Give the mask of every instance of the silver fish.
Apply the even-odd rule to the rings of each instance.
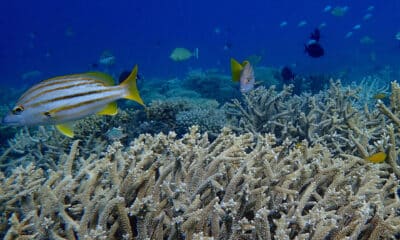
[[[246,93],[252,90],[253,90],[255,82],[254,72],[253,68],[249,62],[248,63],[244,65],[243,69],[240,76],[240,90],[242,93]]]
[[[69,137],[73,137],[73,129],[70,123],[74,121],[96,113],[103,115],[114,115],[118,112],[116,100],[123,98],[132,100],[144,105],[137,88],[136,81],[138,69],[136,65],[131,73],[120,85],[114,86],[112,77],[104,73],[94,72],[61,76],[45,80],[30,88],[21,96],[12,110],[2,121],[5,124],[18,126],[43,125],[54,124],[60,132]]]

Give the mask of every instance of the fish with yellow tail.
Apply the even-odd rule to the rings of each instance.
[[[235,82],[239,82],[240,84],[240,90],[242,93],[246,93],[252,90],[253,90],[255,82],[254,71],[249,61],[246,60],[241,63],[232,58],[231,59],[231,68],[232,80]]]
[[[136,81],[138,69],[137,64],[128,77],[119,85],[114,85],[114,81],[111,76],[100,72],[90,72],[79,74],[61,76],[45,80],[33,86],[29,89],[20,97],[15,106],[2,121],[5,124],[17,126],[50,125],[55,125],[58,130],[67,137],[74,137],[72,122],[83,118],[93,114],[108,115],[115,115],[118,111],[116,100],[123,98],[135,101],[144,106],[137,87]]]
[[[372,156],[367,157],[366,160],[373,163],[381,163],[386,160],[387,156],[387,154],[386,153],[381,151],[371,155]]]

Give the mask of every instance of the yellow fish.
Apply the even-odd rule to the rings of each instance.
[[[193,57],[197,59],[198,59],[199,55],[199,51],[198,48],[194,48],[196,49],[192,52],[185,48],[183,48],[177,47],[179,48],[175,48],[170,55],[170,58],[174,61],[184,61],[189,59]]]
[[[373,98],[376,99],[383,99],[387,97],[388,96],[384,93],[378,93],[374,95]]]
[[[380,163],[384,161],[385,161],[385,160],[387,156],[387,154],[386,153],[381,151],[382,152],[378,152],[366,158],[366,160],[371,162],[374,163]]]
[[[144,105],[137,88],[136,81],[138,69],[137,64],[131,73],[120,85],[114,86],[112,77],[104,73],[94,72],[61,76],[45,80],[33,86],[22,95],[14,107],[2,121],[5,124],[18,126],[47,125],[56,125],[56,128],[63,134],[69,137],[74,137],[72,125],[70,123],[74,121],[96,113],[102,115],[114,115],[118,112],[116,100],[123,98],[132,100]]]

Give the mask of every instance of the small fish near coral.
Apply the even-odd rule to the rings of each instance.
[[[290,67],[286,66],[284,66],[281,71],[280,74],[281,77],[284,84],[288,84],[293,83],[294,79],[295,79],[295,75],[291,69]]]
[[[255,80],[253,67],[251,66],[250,62],[246,60],[241,63],[232,58],[231,59],[231,68],[232,80],[235,82],[239,82],[240,84],[240,90],[242,93],[246,93],[254,89]]]
[[[141,98],[136,84],[138,68],[136,65],[130,74],[121,84],[114,86],[114,81],[112,77],[104,73],[98,72],[90,72],[79,74],[61,76],[45,80],[33,86],[24,93],[19,99],[14,107],[3,120],[3,124],[18,126],[49,125],[56,125],[56,129],[66,136],[72,138],[74,135],[72,122],[83,118],[93,114],[106,115],[115,115],[118,111],[116,100],[123,98],[135,101],[144,106],[143,100]]]
[[[373,97],[373,99],[380,100],[384,99],[388,97],[386,93],[382,92],[380,93],[376,93]]]
[[[320,38],[320,30],[317,28],[311,33],[309,41],[305,44],[305,51],[309,56],[314,58],[318,58],[323,56],[325,52],[323,47],[322,46],[319,42]]]
[[[387,156],[388,155],[384,152],[378,152],[374,154],[373,154],[365,159],[368,161],[374,163],[381,163],[386,160]]]
[[[177,47],[179,48],[175,48],[170,55],[170,58],[174,61],[185,61],[193,57],[196,59],[200,58],[199,57],[199,49],[197,48],[195,48],[193,52],[185,48]]]

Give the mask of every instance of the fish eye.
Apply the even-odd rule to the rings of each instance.
[[[20,106],[17,106],[13,108],[12,113],[16,115],[17,115],[21,114],[24,110],[24,108],[21,104]]]
[[[51,117],[51,113],[47,111],[43,113],[45,114],[44,115],[47,117]]]

